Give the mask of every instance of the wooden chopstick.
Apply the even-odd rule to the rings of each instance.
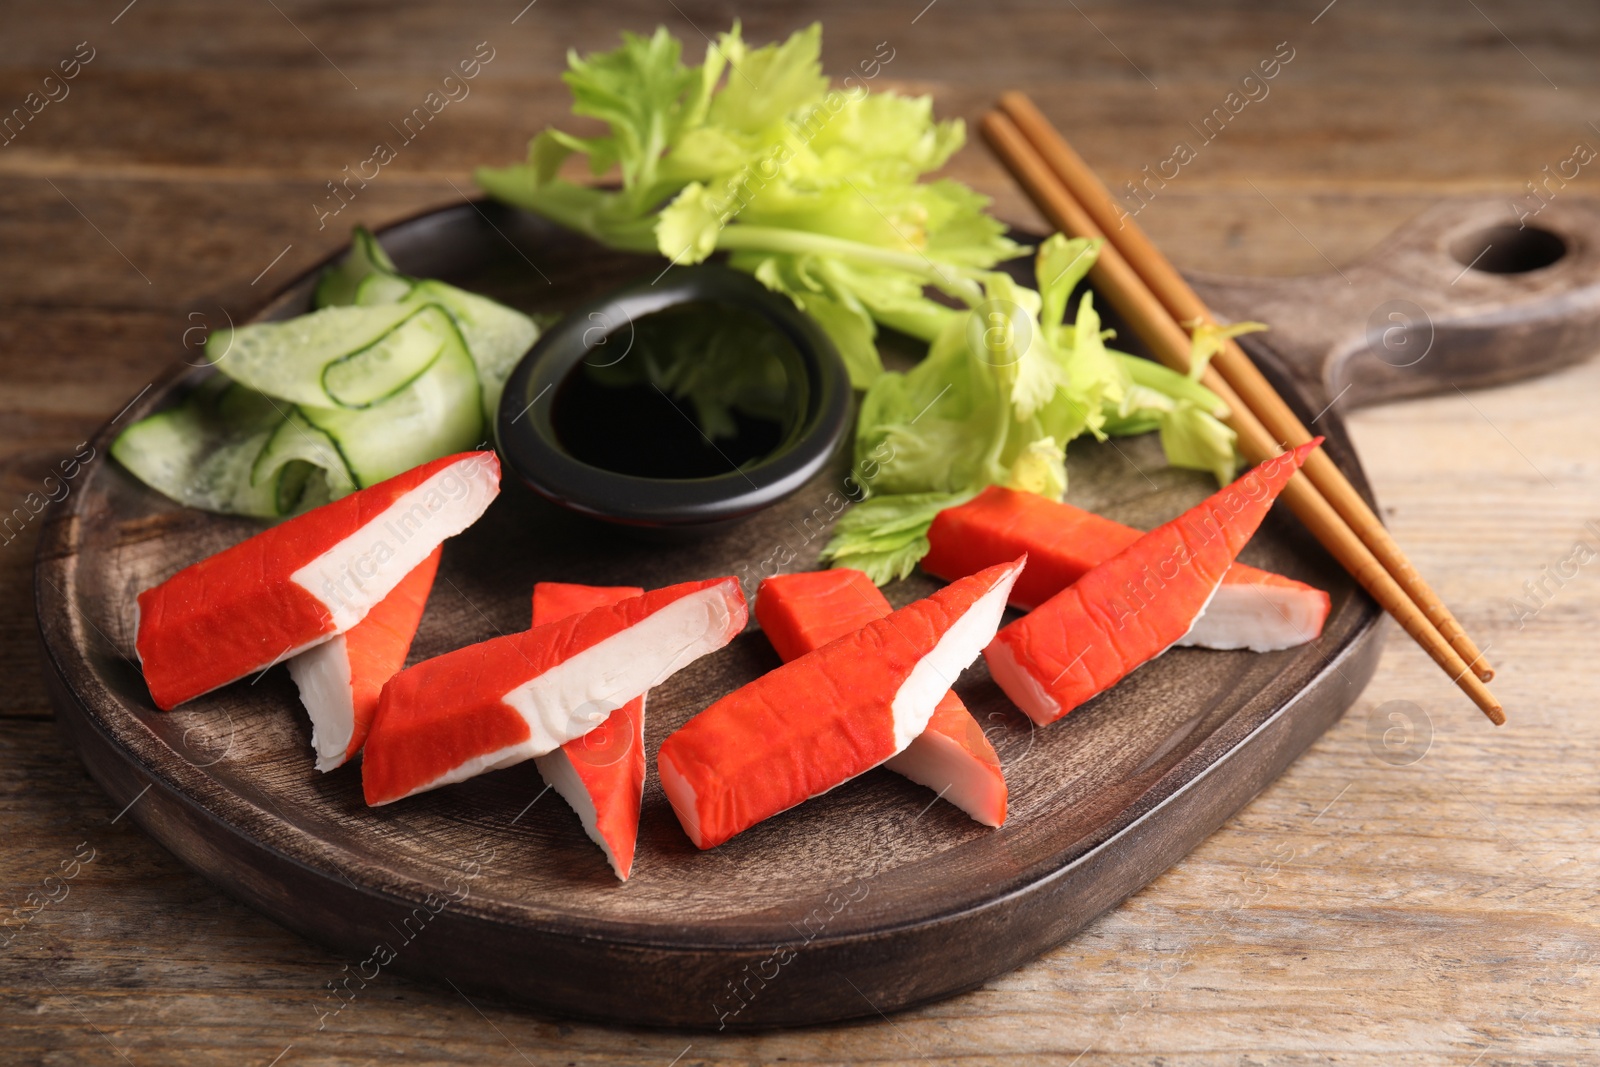
[[[1317,539],[1497,725],[1505,723],[1504,710],[1491,692],[1367,546],[1302,472],[1293,476],[1281,496]],[[1090,275],[1097,289],[1125,317],[1162,363],[1186,373],[1189,367],[1190,336],[1109,240],[1102,248]],[[991,113],[982,121],[982,132],[998,156],[1052,224],[1067,233],[1094,239],[1105,236],[1015,124],[1003,114]],[[1214,367],[1207,367],[1200,380],[1230,408],[1227,423],[1236,432],[1242,453],[1257,464],[1281,452],[1280,444]]]
[[[1180,324],[1215,321],[1206,305],[1127,213],[1119,211],[1107,187],[1024,93],[1010,92],[1001,97],[1000,108],[1045,160],[1070,193],[1171,314]],[[1491,680],[1494,673],[1483,654],[1436,593],[1427,584],[1360,494],[1326,454],[1319,450],[1309,457],[1304,468],[1310,480],[1483,681]],[[1280,444],[1291,448],[1310,440],[1312,435],[1237,343],[1229,338],[1211,363]]]

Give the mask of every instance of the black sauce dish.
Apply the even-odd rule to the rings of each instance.
[[[641,280],[575,309],[546,331],[508,377],[495,424],[497,446],[508,467],[535,492],[575,512],[644,531],[690,533],[724,526],[774,504],[797,491],[827,464],[850,425],[852,392],[840,354],[819,327],[785,297],[772,293],[750,276],[717,264],[672,269],[656,281]],[[670,476],[657,444],[633,404],[599,408],[585,413],[601,434],[616,434],[614,454],[636,456],[638,464],[598,463],[574,454],[572,406],[580,377],[629,357],[646,358],[646,353],[631,351],[641,322],[652,316],[699,308],[772,330],[771,344],[764,346],[782,366],[782,415],[765,428],[758,453],[745,459],[718,446],[693,419],[692,406],[652,385],[663,406],[655,430],[671,429],[678,418],[710,448],[718,472],[695,470],[693,476]]]

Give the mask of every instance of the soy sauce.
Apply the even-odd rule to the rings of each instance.
[[[678,305],[608,330],[599,344],[558,384],[551,411],[552,425],[560,445],[575,459],[609,471],[640,477],[668,479],[701,478],[727,474],[768,456],[781,446],[795,421],[788,368],[799,365],[793,344],[756,311],[730,303],[703,301]]]

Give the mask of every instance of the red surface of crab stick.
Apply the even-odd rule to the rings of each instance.
[[[313,725],[312,744],[317,754],[316,769],[326,772],[344,764],[363,748],[383,685],[402,668],[432,588],[443,546],[436,549],[352,628],[292,658],[287,666]]]
[[[985,652],[992,676],[1012,700],[1039,725],[1053,722],[1170,647],[1186,633],[1212,597],[1241,548],[1255,532],[1279,492],[1312,449],[1322,442],[1320,438],[1264,463],[1176,519],[1150,532],[1018,621],[1004,627]]]
[[[763,820],[845,782],[901,752],[924,730],[950,684],[992,638],[1003,614],[1006,598],[1025,561],[1021,559],[965,578],[785,664],[715,702],[665,740],[657,756],[662,786],[688,836],[701,849],[711,848]]]
[[[945,510],[936,517],[929,531],[930,550],[920,564],[926,572],[950,581],[1027,552],[1030,563],[1012,591],[1013,605],[1030,611],[1139,539],[1142,532],[1079,508],[1034,493],[992,486],[964,505]],[[1237,562],[1230,567],[1209,606],[1178,644],[1221,649],[1245,648],[1268,651],[1298,646],[1319,637],[1331,605],[1327,593],[1312,586]]]
[[[947,691],[938,703],[926,729],[883,766],[933,790],[984,825],[999,826],[1005,821],[1008,790],[996,753],[978,723],[954,692]],[[761,581],[754,613],[773,647],[785,661],[796,659],[893,611],[886,597],[864,573],[848,567],[776,576]]]
[[[542,777],[577,813],[587,834],[600,847],[618,879],[627,880],[634,857],[646,765],[643,734],[645,695],[625,703],[589,732],[534,760]],[[603,587],[542,581],[533,587],[533,623],[536,627],[643,594],[639,587]]]
[[[353,627],[447,538],[472,525],[498,493],[500,469],[492,451],[446,456],[279,524],[186,569],[139,595],[136,649],[156,706],[167,709],[280,662]]]
[[[728,577],[669,586],[522,632],[485,641],[422,662],[397,674],[385,685],[362,759],[364,794],[369,805],[386,803],[551,752],[600,725],[607,716],[696,659],[727,644],[745,625],[748,611],[736,578]]]

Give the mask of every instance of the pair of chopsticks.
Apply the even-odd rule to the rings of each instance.
[[[1191,338],[1184,327],[1215,321],[1202,301],[1126,213],[1119,210],[1105,186],[1024,93],[1007,93],[982,122],[984,138],[1048,220],[1069,236],[1105,239],[1090,280],[1164,364],[1185,374],[1190,368]],[[1281,495],[1314,536],[1451,677],[1497,726],[1505,722],[1503,708],[1484,683],[1494,676],[1483,654],[1416,570],[1352,484],[1322,450],[1316,450]],[[1200,382],[1223,399],[1242,454],[1257,464],[1311,439],[1311,434],[1238,345],[1229,339],[1204,371]]]

